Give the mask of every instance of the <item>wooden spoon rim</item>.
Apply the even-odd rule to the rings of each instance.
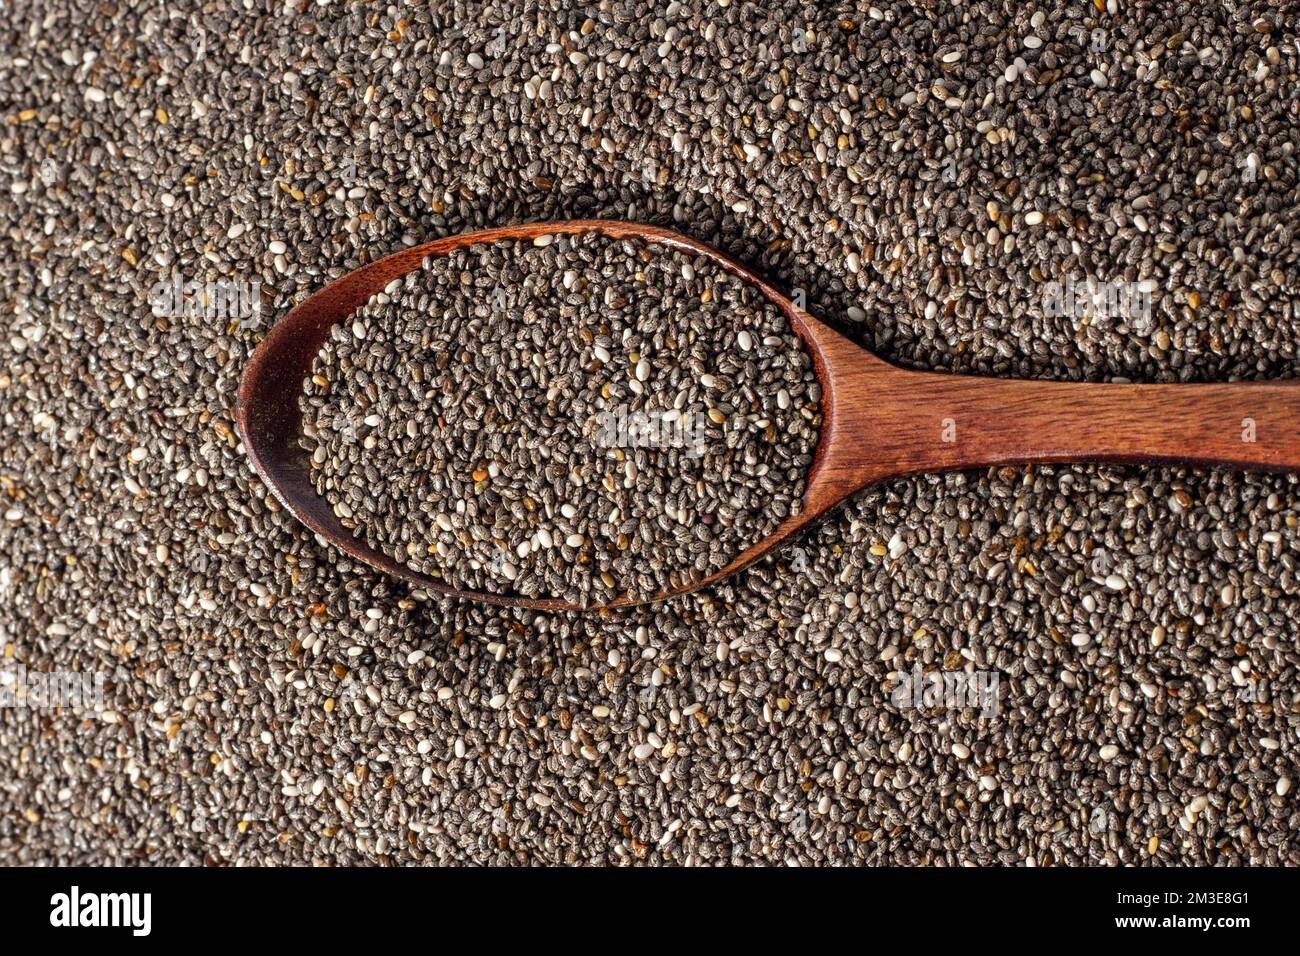
[[[833,378],[822,345],[832,339],[868,358],[868,354],[802,310],[770,284],[713,247],[667,229],[622,220],[565,220],[499,227],[455,235],[395,252],[339,277],[293,307],[270,330],[251,356],[238,388],[236,424],[254,470],[288,512],[330,544],[356,560],[434,593],[499,605],[551,611],[584,611],[654,603],[704,588],[744,568],[843,498],[842,491],[823,500],[815,494],[836,426]],[[586,608],[558,598],[538,598],[459,589],[411,568],[373,548],[346,528],[311,483],[309,455],[297,442],[303,430],[299,397],[313,360],[328,337],[329,331],[391,282],[419,268],[427,256],[443,256],[470,245],[533,239],[546,234],[578,234],[594,232],[616,239],[635,238],[703,257],[760,291],[781,310],[811,356],[821,389],[821,431],[804,492],[801,512],[735,557],[727,566],[683,588],[643,598],[620,597]]]

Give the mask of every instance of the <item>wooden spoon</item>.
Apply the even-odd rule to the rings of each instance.
[[[372,548],[345,527],[312,485],[308,454],[298,445],[302,424],[299,403],[303,382],[330,329],[395,279],[421,267],[422,260],[474,244],[534,238],[544,234],[597,232],[616,239],[635,238],[702,256],[756,288],[781,309],[812,356],[822,390],[822,425],[800,512],[734,558],[726,567],[682,589],[641,600],[620,596],[603,606],[614,607],[660,600],[716,583],[783,543],[850,495],[878,481],[919,472],[1043,462],[1175,463],[1276,471],[1300,469],[1300,380],[1206,384],[1098,384],[994,379],[904,370],[883,361],[821,323],[760,278],[707,245],[662,228],[622,221],[572,220],[496,228],[454,236],[400,251],[346,274],[297,305],[274,326],[252,356],[239,386],[237,425],[254,468],[289,512],[333,545],[366,564],[434,592],[496,604],[555,610],[580,610],[568,602],[460,590],[418,572]]]

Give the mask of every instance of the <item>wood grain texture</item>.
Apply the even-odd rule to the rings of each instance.
[[[709,246],[660,228],[619,221],[577,220],[498,228],[455,236],[395,253],[341,277],[293,308],[271,331],[252,356],[240,384],[236,423],[255,469],[288,511],[334,546],[358,560],[431,591],[493,603],[554,610],[578,610],[561,600],[521,598],[455,589],[375,551],[345,528],[311,483],[308,456],[297,443],[302,426],[298,397],[313,360],[332,327],[395,279],[419,267],[427,255],[442,255],[471,244],[533,238],[542,234],[598,232],[614,238],[633,237],[705,257],[758,289],[781,309],[810,352],[822,387],[822,429],[800,512],[719,571],[680,591],[654,596],[655,601],[712,584],[736,572],[791,537],[851,495],[878,481],[919,472],[1042,462],[1171,463],[1272,471],[1300,469],[1300,380],[1214,384],[1091,384],[982,378],[903,370],[872,355],[800,309],[769,284]],[[605,606],[614,607],[643,603],[622,596]]]
[[[1245,470],[1282,471],[1300,468],[1300,380],[1196,384],[1109,384],[997,379],[903,370],[884,362],[813,320],[810,324],[814,346],[822,353],[833,421],[823,437],[821,480],[832,498],[855,484],[916,472],[1008,464],[1064,462],[1169,463],[1236,467]]]

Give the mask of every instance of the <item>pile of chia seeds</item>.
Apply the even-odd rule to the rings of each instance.
[[[1137,467],[1024,467],[902,478],[861,494],[778,553],[722,584],[657,606],[572,616],[440,600],[340,556],[290,517],[254,475],[232,424],[239,376],[274,320],[329,281],[396,249],[490,225],[594,216],[661,224],[719,248],[882,357],[913,368],[1062,380],[1200,381],[1296,376],[1300,289],[1300,53],[1294,15],[1275,3],[886,2],[464,2],[290,6],[176,2],[127,8],[10,1],[0,39],[0,693],[37,673],[88,677],[90,706],[0,706],[0,861],[7,863],[409,864],[1298,865],[1300,498],[1295,476]],[[1070,293],[1112,283],[1100,306]]]
[[[780,310],[759,292],[707,260],[657,245],[587,233],[475,246],[427,261],[335,328],[303,388],[304,437],[317,487],[347,526],[384,553],[457,589],[566,600],[579,606],[626,596],[641,600],[688,586],[718,570],[797,511],[817,438],[820,390],[809,358]]]

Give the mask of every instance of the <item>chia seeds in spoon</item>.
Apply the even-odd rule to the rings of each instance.
[[[623,594],[640,599],[688,585],[723,567],[797,511],[817,440],[820,392],[810,360],[782,313],[759,292],[707,260],[657,245],[590,234],[475,246],[427,261],[335,328],[304,386],[304,445],[311,453],[313,482],[345,525],[371,546],[455,588],[529,597],[556,597],[578,604],[603,603]]]

